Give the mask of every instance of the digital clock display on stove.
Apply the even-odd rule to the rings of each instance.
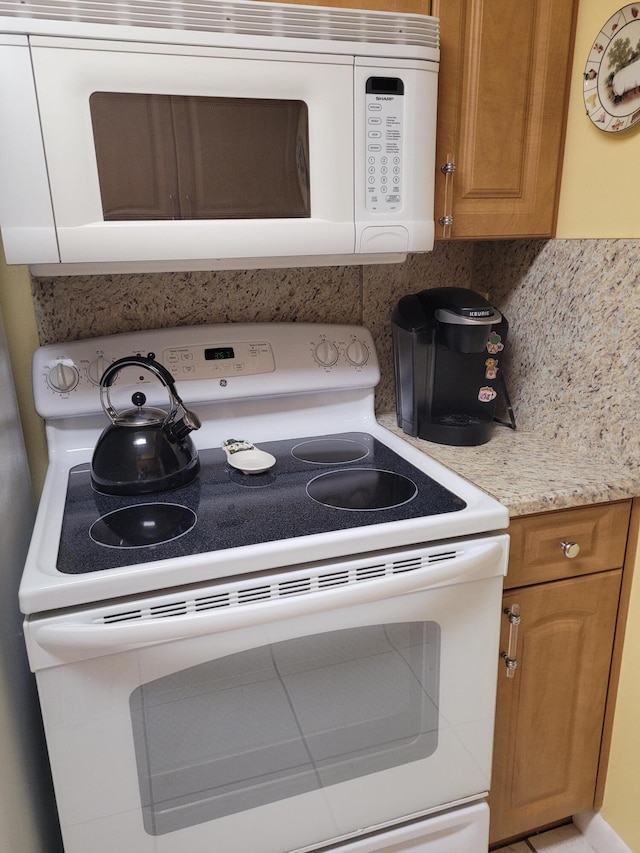
[[[216,361],[220,360],[233,359],[235,358],[234,349],[231,347],[214,347],[205,349],[204,356],[206,361]]]

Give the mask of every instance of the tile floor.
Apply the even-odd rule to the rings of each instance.
[[[493,853],[594,853],[594,849],[582,836],[572,823],[529,838],[520,842],[500,848]]]

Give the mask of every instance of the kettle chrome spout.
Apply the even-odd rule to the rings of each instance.
[[[191,432],[201,428],[201,421],[197,414],[186,408],[180,398],[177,398],[179,402],[179,406],[176,415],[180,414],[179,418],[175,417],[173,421],[169,424],[169,431],[174,440],[180,441]]]

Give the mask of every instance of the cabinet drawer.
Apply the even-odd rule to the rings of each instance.
[[[505,589],[618,568],[623,565],[631,505],[630,500],[612,503],[550,512],[513,519],[509,530],[511,541],[508,574],[505,580]],[[579,546],[579,553],[574,558],[567,555],[576,549],[569,545]]]

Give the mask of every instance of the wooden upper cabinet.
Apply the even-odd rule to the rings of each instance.
[[[440,18],[441,40],[436,160],[435,237],[457,239],[550,236],[554,233],[577,0],[536,0],[527,4],[516,0],[433,0],[432,13]],[[442,172],[444,164],[454,164],[456,171]],[[452,224],[440,224],[441,217],[452,216]]]

